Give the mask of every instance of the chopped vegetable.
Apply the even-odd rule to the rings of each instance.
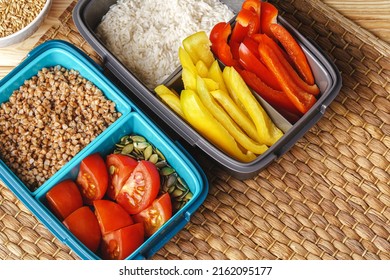
[[[243,105],[250,116],[255,125],[261,141],[260,143],[270,146],[274,144],[279,138],[283,136],[283,132],[278,128],[275,125],[261,106],[255,98],[243,79],[236,70],[232,67],[225,67],[223,71],[223,76],[226,84],[228,88],[233,94],[237,96],[239,100]]]
[[[86,204],[92,204],[93,200],[101,199],[105,195],[108,185],[108,173],[105,162],[102,157],[98,153],[94,153],[84,158],[81,162],[76,182],[80,189],[83,199]]]
[[[166,104],[177,114],[182,117],[184,117],[183,113],[181,109],[180,100],[178,96],[174,92],[164,85],[160,85],[155,88],[155,91],[157,94],[163,101]]]
[[[298,44],[294,38],[282,25],[278,24],[271,24],[270,29],[279,42],[283,45],[285,49],[293,61],[297,69],[304,79],[309,85],[314,85],[314,79],[313,74],[307,60],[306,56],[303,51],[299,44]]]
[[[234,158],[245,162],[249,162],[254,160],[256,156],[253,152],[249,151],[245,153],[241,150],[234,139],[224,127],[218,122],[204,105],[195,91],[191,90],[183,90],[180,97],[182,109],[186,119],[195,129],[211,142]]]
[[[197,91],[202,102],[205,105],[206,109],[210,111],[216,120],[220,122],[225,129],[232,135],[236,142],[240,144],[243,148],[252,152],[256,154],[261,154],[269,148],[266,145],[257,143],[246,135],[241,129],[233,120],[223,108],[215,101],[210,93],[207,88],[205,83],[202,78],[198,76],[197,83]]]
[[[150,206],[138,214],[134,215],[134,219],[136,222],[143,223],[144,227],[144,232],[146,237],[150,237],[159,229],[171,218],[172,214],[172,205],[170,195],[166,193],[159,196],[161,197],[156,198]]]
[[[313,106],[316,101],[316,97],[304,91],[296,85],[276,55],[271,48],[266,45],[260,45],[259,48],[260,54],[266,65],[275,73],[277,78],[282,86],[283,90],[287,95],[288,97],[300,112],[304,114]]]
[[[214,60],[213,54],[210,49],[211,44],[206,33],[203,31],[199,31],[187,37],[183,40],[183,44],[184,48],[187,52],[195,65],[199,60],[203,61],[207,68],[210,67]]]

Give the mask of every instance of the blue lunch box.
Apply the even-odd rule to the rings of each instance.
[[[187,184],[193,195],[191,199],[164,224],[157,232],[150,237],[135,251],[125,259],[148,259],[162,247],[189,222],[191,215],[196,211],[206,198],[208,191],[208,181],[203,171],[193,158],[178,143],[173,141],[155,124],[103,74],[103,69],[84,53],[74,46],[61,40],[53,40],[44,43],[32,50],[21,64],[14,69],[0,81],[0,104],[8,101],[13,91],[19,88],[24,82],[38,73],[40,69],[59,65],[65,68],[79,71],[81,75],[99,88],[107,98],[116,103],[116,110],[123,115],[93,140],[58,171],[35,191],[31,191],[4,162],[0,159],[0,179],[53,234],[61,241],[67,245],[82,259],[101,259],[98,255],[94,253],[78,240],[46,206],[45,196],[48,191],[60,182],[66,179],[76,179],[81,160],[92,153],[100,153],[103,157],[113,152],[116,143],[119,143],[121,137],[130,134],[136,134],[144,136],[147,140],[163,153],[167,161]]]

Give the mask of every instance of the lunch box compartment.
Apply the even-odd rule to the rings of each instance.
[[[127,97],[122,93],[113,89],[113,84],[102,73],[103,69],[90,59],[85,54],[68,43],[61,41],[53,40],[39,46],[30,52],[25,60],[10,73],[0,81],[0,104],[8,101],[14,90],[17,90],[25,81],[30,79],[43,69],[53,67],[58,65],[67,69],[75,69],[86,79],[90,81],[101,90],[107,99],[115,102],[117,112],[121,112],[122,116],[117,121],[125,116],[132,111],[132,104],[127,101]],[[12,172],[8,168],[1,160],[0,165],[1,170],[7,170],[6,175],[11,177],[16,184],[18,189],[23,189],[30,192],[23,182]],[[50,183],[50,178],[43,184]],[[102,136],[100,135],[95,138],[98,139]],[[110,126],[106,129],[110,130]],[[114,122],[111,126],[115,124]],[[37,192],[38,190],[33,191]]]
[[[121,137],[130,134],[136,134],[144,137],[164,154],[168,163],[187,184],[193,196],[171,219],[160,228],[158,232],[145,241],[128,259],[148,259],[163,246],[189,222],[192,215],[204,201],[208,192],[208,183],[205,173],[189,153],[178,143],[173,141],[109,80],[103,73],[103,69],[84,53],[74,46],[66,42],[58,40],[52,40],[42,44],[30,52],[24,61],[0,81],[0,102],[6,102],[13,91],[44,67],[60,65],[65,68],[79,71],[82,76],[96,85],[105,95],[109,99],[115,102],[117,109],[122,115],[59,170],[35,191],[31,192],[27,187],[10,169],[4,162],[0,160],[0,179],[16,196],[58,239],[66,244],[83,259],[99,259],[99,257],[84,246],[54,215],[47,207],[45,196],[50,189],[63,180],[76,178],[81,160],[91,154],[97,152],[104,156],[114,151],[116,143],[119,143]]]
[[[181,224],[189,222],[192,213],[198,208],[205,198],[207,191],[205,184],[205,179],[197,170],[200,168],[179,149],[158,131],[154,125],[142,117],[139,113],[134,112],[129,114],[116,124],[111,131],[95,142],[79,156],[72,160],[71,164],[52,177],[50,184],[48,184],[36,194],[36,198],[40,203],[42,208],[47,210],[47,218],[44,219],[51,224],[56,224],[53,230],[59,233],[62,241],[75,250],[78,255],[85,259],[99,259],[99,257],[88,249],[81,243],[62,225],[58,224],[58,219],[48,210],[45,196],[48,191],[57,184],[67,179],[76,180],[80,164],[83,158],[94,153],[98,153],[104,158],[109,154],[114,152],[115,144],[120,142],[121,137],[132,134],[143,136],[153,145],[159,149],[166,158],[167,161],[187,184],[193,196],[185,205],[152,236],[143,243],[128,259],[141,259],[150,258],[158,249],[164,245],[163,240],[170,240],[181,228]]]
[[[102,18],[107,12],[111,4],[117,1],[87,0],[80,0],[73,11],[73,18],[76,26],[81,34],[101,57],[105,66],[129,90],[125,92],[131,99],[140,100],[147,108],[149,114],[153,114],[153,119],[164,121],[159,125],[168,127],[174,131],[178,141],[184,141],[191,146],[195,147],[216,162],[230,174],[239,179],[247,179],[257,175],[259,171],[267,166],[276,159],[285,153],[321,118],[330,102],[337,96],[341,87],[341,76],[334,64],[325,54],[284,20],[280,15],[277,20],[292,33],[302,47],[307,56],[317,83],[321,91],[320,95],[315,105],[293,125],[289,124],[283,117],[279,118],[277,114],[272,117],[275,124],[285,131],[285,135],[281,138],[264,153],[251,162],[245,163],[238,161],[227,155],[208,141],[169,108],[150,90],[125,67],[116,56],[112,54],[98,37],[95,31]],[[240,10],[243,1],[221,1],[236,13]],[[176,83],[175,79],[179,79],[180,69],[176,69],[165,83]],[[267,108],[268,112],[273,109]]]

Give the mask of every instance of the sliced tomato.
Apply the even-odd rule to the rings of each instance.
[[[90,208],[87,206],[83,206],[70,214],[63,222],[64,225],[88,248],[93,252],[96,252],[100,244],[101,240],[101,232],[97,218]]]
[[[109,154],[106,159],[106,163],[109,174],[109,179],[107,191],[106,193],[108,198],[115,200],[116,197],[120,190],[131,174],[137,165],[138,161],[128,156],[120,154]]]
[[[159,191],[160,185],[160,176],[158,171],[155,165],[151,162],[145,160],[141,160],[138,164],[134,170],[131,175],[122,188],[117,196],[116,201],[130,214],[136,214],[140,212],[150,205],[157,196]]]
[[[116,260],[122,260],[129,256],[133,252],[144,242],[144,229],[142,223],[137,223],[132,225],[131,225],[103,235],[101,249],[101,254],[103,259]]]
[[[72,180],[68,179],[59,183],[56,185],[46,193],[46,197],[49,209],[56,215],[56,217],[62,221],[70,214],[74,211],[83,206],[82,196],[76,184]]]
[[[145,231],[145,237],[149,237],[155,233],[161,226],[171,218],[172,214],[172,205],[170,196],[167,192],[153,201],[152,205],[147,208],[139,213],[133,216],[135,222],[143,223]]]
[[[129,225],[134,224],[133,220],[129,214],[124,210],[122,206],[121,206],[115,202],[108,200],[94,200],[93,203],[95,214],[98,220],[102,234],[106,234],[110,232]]]
[[[83,159],[80,165],[80,169],[76,181],[80,189],[83,199],[86,204],[91,204],[93,200],[101,199],[106,192],[108,184],[108,172],[104,161],[100,154],[96,153],[90,155]]]

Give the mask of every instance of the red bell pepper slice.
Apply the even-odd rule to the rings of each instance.
[[[280,61],[288,72],[295,83],[301,88],[309,93],[314,95],[316,96],[318,95],[320,91],[317,85],[316,84],[310,85],[305,82],[298,74],[287,59],[286,60],[286,55],[289,59],[289,57],[279,45],[265,34],[256,34],[256,40],[261,44],[266,44],[273,50]]]
[[[215,56],[223,63],[227,66],[239,67],[239,61],[234,58],[230,47],[228,44],[228,38],[231,33],[231,24],[224,22],[220,22],[214,26],[210,33],[209,37],[212,44],[211,48]]]
[[[245,0],[242,5],[242,9],[251,10],[254,12],[260,17],[261,13],[261,5],[262,5],[260,0]]]
[[[278,81],[275,76],[261,61],[256,58],[246,46],[244,43],[241,43],[239,49],[239,61],[240,63],[244,68],[245,69],[254,73],[260,78],[270,87],[277,90],[281,90],[281,87]]]
[[[239,64],[238,60],[234,59],[234,58],[229,45],[225,42],[220,42],[218,45],[217,56],[220,61],[227,66],[232,66],[236,68],[241,68],[240,64]]]
[[[238,42],[242,42],[245,37],[246,36],[250,36],[259,32],[260,30],[260,18],[253,9],[241,9],[239,13],[237,15],[235,24],[232,33],[230,40],[233,41]]]
[[[236,41],[232,41],[232,40],[227,44],[229,44],[232,55],[235,60],[239,60],[239,47],[241,43]]]
[[[301,75],[305,82],[310,85],[314,85],[314,77],[309,64],[306,56],[300,46],[290,33],[281,25],[277,24],[271,24],[270,29],[279,42],[281,43],[293,61],[298,71]]]
[[[291,122],[296,122],[300,118],[301,114],[287,96],[285,92],[279,90],[275,90],[266,85],[257,75],[252,72],[245,70],[241,70],[239,73],[250,88],[251,88],[280,113],[287,119]]]
[[[230,41],[242,42],[245,36],[247,36],[249,28],[249,26],[243,27],[240,23],[236,22],[233,28],[232,33],[230,39]]]
[[[243,40],[242,43],[249,49],[252,54],[256,56],[256,58],[260,60],[261,59],[259,54],[258,47],[259,43],[255,40],[254,41],[253,36],[255,36],[258,34],[255,34],[251,37],[246,36]]]
[[[268,68],[273,72],[280,83],[284,92],[301,113],[305,113],[313,106],[316,101],[315,96],[304,91],[295,84],[288,72],[284,67],[275,53],[268,45],[264,44],[260,44],[259,49],[260,55]]]
[[[262,34],[254,34],[251,38],[259,44],[261,43],[265,43],[269,44],[270,47],[272,47],[272,49],[278,49],[285,59],[292,65],[293,65],[293,61],[283,48],[282,48],[270,37],[266,34],[264,33]]]
[[[277,23],[278,9],[272,4],[268,2],[261,2],[261,11],[260,20],[261,18],[260,25],[261,33],[267,34],[269,37],[274,38],[274,36],[271,30],[270,29],[270,25],[274,23]]]
[[[212,44],[211,47],[212,50],[216,55],[217,51],[217,46],[219,41],[227,42],[228,38],[231,33],[231,26],[229,23],[223,22],[218,22],[212,29],[209,37]]]

